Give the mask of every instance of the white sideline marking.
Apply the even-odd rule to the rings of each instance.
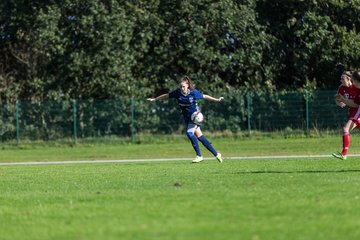
[[[80,160],[72,161],[72,160],[41,162],[18,162],[0,163],[0,166],[19,165],[41,165],[64,164],[73,164],[106,163],[128,163],[149,162],[153,162],[176,161],[189,161],[194,159],[192,158],[164,158],[160,159],[135,159],[113,160]],[[224,161],[229,160],[233,160],[256,159],[275,159],[298,158],[334,158],[330,154],[328,155],[300,155],[278,156],[246,156],[232,157],[224,158]],[[349,154],[348,157],[360,157],[360,154]],[[215,158],[204,158],[204,160],[215,160]]]

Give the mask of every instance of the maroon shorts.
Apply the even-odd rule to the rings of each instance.
[[[360,119],[351,119],[352,121],[355,125],[357,128],[360,124]]]

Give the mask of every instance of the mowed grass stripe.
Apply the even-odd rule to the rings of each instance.
[[[156,158],[154,159],[134,159],[112,160],[85,160],[75,161],[71,160],[57,161],[41,162],[43,161],[31,162],[18,162],[0,163],[0,166],[23,165],[41,165],[64,164],[85,164],[108,163],[127,163],[156,162],[179,161],[190,161],[194,158]],[[235,160],[256,159],[276,159],[307,158],[324,158],[335,159],[330,155],[290,155],[292,156],[286,155],[288,156],[250,156],[228,157],[224,157],[224,160]],[[349,154],[348,157],[360,157],[360,154]],[[205,157],[204,160],[208,161],[217,160],[213,158]]]
[[[0,157],[0,162],[44,162],[65,161],[70,160],[74,161],[87,160],[103,160],[162,159],[170,159],[174,158],[179,159],[191,159],[195,157],[194,151],[188,140],[183,139],[160,143],[130,144],[96,144],[79,144],[75,146],[61,145],[57,146],[36,144],[29,145],[11,146],[2,145]],[[342,144],[342,140],[341,135],[337,136],[328,135],[323,137],[311,138],[264,138],[260,139],[254,138],[210,138],[215,148],[226,158],[233,158],[247,156],[279,156],[322,155],[329,155],[333,152],[341,150]],[[360,154],[360,142],[359,135],[354,132],[351,137],[351,142],[349,154]],[[213,158],[210,152],[200,144],[203,156],[207,158]]]

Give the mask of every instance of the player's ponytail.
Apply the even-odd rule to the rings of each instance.
[[[180,84],[182,82],[186,82],[188,84],[189,88],[190,89],[194,89],[194,87],[192,83],[191,82],[190,78],[189,77],[185,75],[185,76],[182,77],[180,81]]]
[[[360,71],[359,70],[355,70],[357,71],[352,72],[352,77],[353,81],[358,82],[356,83],[360,84]]]

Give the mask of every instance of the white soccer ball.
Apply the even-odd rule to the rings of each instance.
[[[191,119],[193,123],[194,122],[196,124],[200,124],[204,119],[204,118],[203,114],[199,111],[195,112],[191,115]]]

